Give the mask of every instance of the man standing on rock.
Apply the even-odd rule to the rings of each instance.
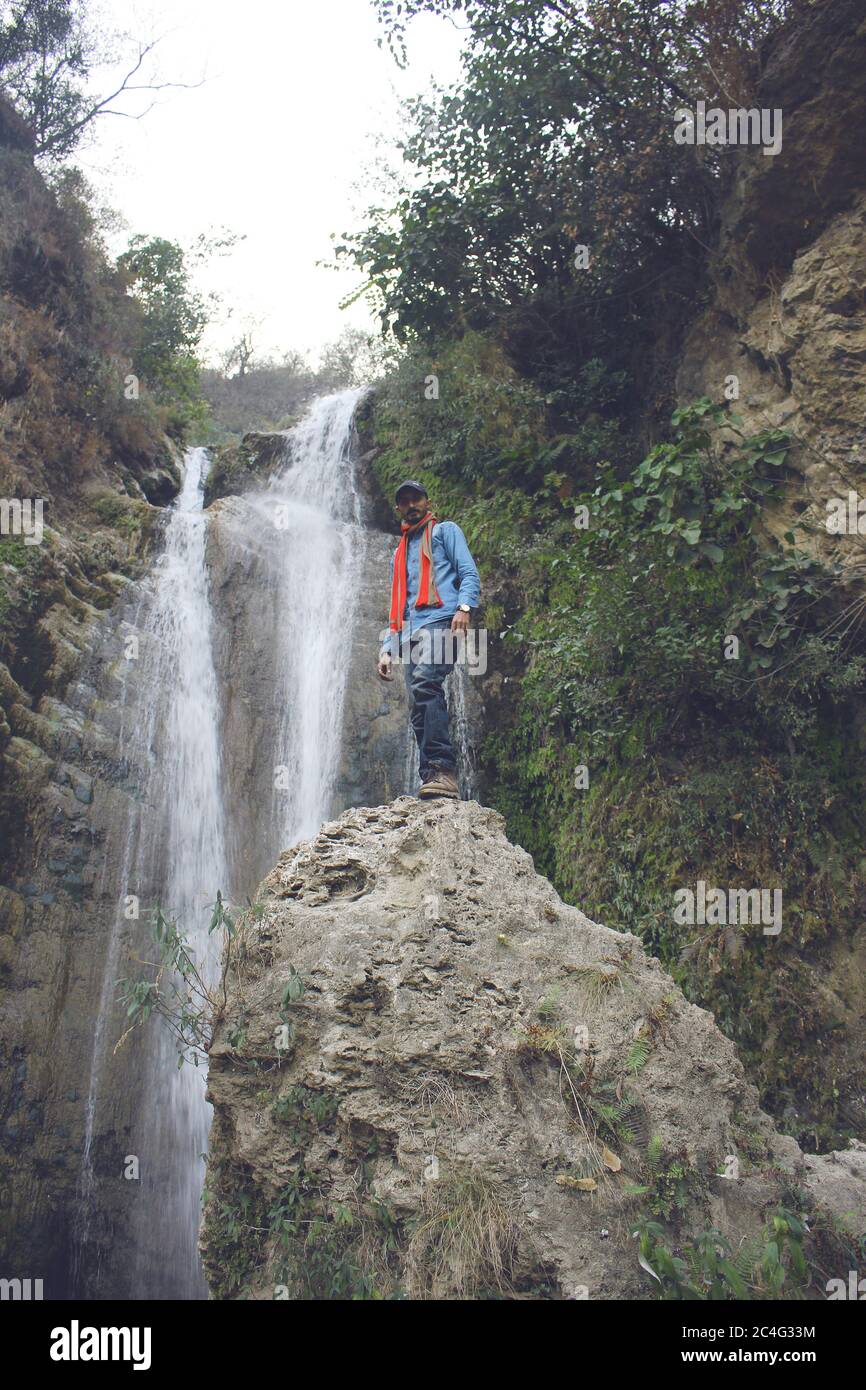
[[[391,596],[389,628],[376,665],[381,680],[392,680],[392,661],[395,656],[403,663],[410,703],[410,716],[420,754],[421,798],[459,797],[455,756],[450,737],[448,715],[443,686],[455,662],[455,651],[461,638],[464,654],[471,610],[480,602],[480,579],[461,527],[450,521],[438,522],[429,508],[427,489],[414,480],[406,480],[398,488],[394,499],[402,520],[402,536],[391,562]]]

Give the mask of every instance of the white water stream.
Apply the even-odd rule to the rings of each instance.
[[[357,594],[367,540],[350,451],[352,419],[361,391],[355,390],[316,400],[304,420],[287,435],[287,460],[266,491],[252,501],[263,522],[270,524],[277,557],[271,567],[281,621],[277,652],[274,711],[273,819],[280,850],[316,833],[327,815],[339,757],[345,684],[356,618]]]
[[[151,776],[147,792],[151,804],[163,808],[165,835],[140,844],[140,873],[165,911],[187,934],[192,954],[203,974],[212,981],[219,966],[207,930],[217,890],[227,894],[225,814],[221,777],[219,684],[213,658],[212,619],[205,562],[207,520],[202,511],[203,486],[208,464],[205,450],[188,451],[181,490],[169,518],[146,629],[153,642],[148,664],[148,705],[159,717],[149,728]],[[209,1117],[203,1069],[177,1065],[175,1041],[167,1028],[151,1023],[155,1039],[141,1100],[139,1128],[147,1151],[136,1214],[135,1281],[141,1297],[195,1298],[207,1295],[196,1248]],[[154,849],[162,860],[154,863]]]
[[[197,448],[187,453],[181,492],[166,518],[163,553],[143,587],[134,626],[141,635],[141,652],[123,669],[121,754],[141,775],[140,814],[130,818],[118,902],[139,898],[142,914],[157,903],[184,928],[194,955],[212,977],[218,966],[207,931],[216,891],[232,900],[228,866],[233,817],[244,816],[246,807],[229,805],[223,784],[222,709],[227,671],[217,671],[207,560],[208,515],[201,509],[208,454]],[[232,520],[239,552],[254,557],[263,613],[270,614],[273,675],[267,743],[247,753],[267,769],[273,797],[268,823],[275,852],[315,832],[328,816],[340,752],[344,694],[366,538],[350,452],[353,413],[361,391],[348,391],[315,401],[305,419],[286,435],[285,460],[268,486],[245,496],[243,510]],[[128,1151],[138,1160],[139,1177],[130,1191],[130,1245],[124,1264],[134,1298],[191,1299],[207,1297],[196,1246],[209,1117],[203,1068],[178,1067],[174,1039],[161,1020],[151,1019],[138,1056],[136,1117]],[[131,927],[120,915],[108,944],[100,1014],[95,1031],[86,1117],[77,1262],[80,1272],[96,1254],[87,1247],[101,1197],[93,1157],[104,1078],[115,1061],[116,1015],[111,1002],[129,950]],[[146,937],[140,932],[134,944],[146,953]]]

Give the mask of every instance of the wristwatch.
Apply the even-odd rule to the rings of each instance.
[[[470,613],[471,609],[469,605],[462,603],[458,604],[459,611]]]

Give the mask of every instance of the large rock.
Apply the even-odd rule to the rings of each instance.
[[[640,1264],[629,1227],[640,1215],[667,1210],[679,1238],[715,1225],[738,1247],[760,1232],[766,1211],[804,1166],[795,1141],[777,1135],[735,1053],[708,1013],[690,1004],[633,935],[613,932],[563,903],[523,850],[507,842],[500,815],[473,802],[426,804],[403,796],[388,806],[350,810],[311,841],[285,852],[259,890],[259,911],[228,974],[227,1006],[210,1051],[210,1094],[214,1107],[203,1252],[214,1296],[259,1298],[400,1293],[422,1297],[649,1297],[654,1283]],[[850,1209],[851,1183],[866,1192],[862,1175],[845,1167],[842,1188]],[[296,972],[306,988],[292,1001]]]

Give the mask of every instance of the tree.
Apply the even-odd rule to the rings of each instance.
[[[262,318],[254,318],[246,321],[239,339],[234,342],[224,354],[221,361],[222,373],[227,377],[234,375],[240,378],[245,377],[256,362],[255,334],[261,328]]]
[[[189,400],[197,397],[198,360],[195,354],[208,318],[204,302],[191,286],[183,250],[180,246],[163,238],[150,238],[138,234],[130,242],[128,249],[118,259],[117,265],[128,288],[143,309],[142,325],[135,366],[157,398]]]
[[[623,341],[622,316],[647,309],[646,292],[662,280],[680,300],[692,294],[714,231],[721,179],[733,165],[718,148],[678,145],[672,139],[674,110],[703,99],[728,105],[747,97],[755,82],[760,41],[786,10],[782,0],[515,0],[375,0],[388,41],[400,61],[406,24],[421,11],[461,20],[468,33],[461,86],[409,104],[414,129],[402,148],[407,175],[397,198],[369,210],[363,229],[345,238],[337,253],[354,259],[376,297],[383,325],[404,340],[510,323],[532,338],[527,358],[570,352],[599,331],[597,307],[617,307],[612,337]],[[581,246],[590,254],[576,261]]]
[[[154,93],[168,88],[201,85],[144,80],[145,68],[157,42],[139,43],[119,84],[110,93],[96,97],[86,89],[91,72],[109,56],[104,42],[89,22],[86,0],[0,0],[0,82],[34,134],[36,155],[55,162],[70,156],[97,117],[114,114],[138,120],[152,108],[153,102],[137,114],[115,104],[127,94]]]
[[[321,354],[318,373],[321,389],[328,391],[369,384],[382,375],[386,364],[386,354],[382,344],[375,339],[373,335],[357,327],[346,326],[337,339],[325,346]]]

